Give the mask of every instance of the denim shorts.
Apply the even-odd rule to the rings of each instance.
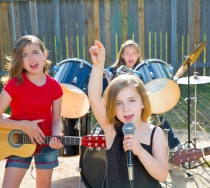
[[[58,166],[58,150],[56,149],[54,149],[49,146],[44,146],[39,153],[34,156],[31,157],[25,158],[16,156],[12,156],[7,159],[6,168],[9,167],[14,167],[28,169],[30,165],[33,158],[34,157],[35,163],[36,170],[37,169],[51,169]]]

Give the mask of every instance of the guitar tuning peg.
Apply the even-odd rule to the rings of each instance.
[[[98,147],[97,146],[96,151],[100,151],[100,148]]]
[[[93,151],[93,147],[89,147],[89,150],[92,151]]]
[[[181,149],[185,150],[186,148],[184,144],[182,144]]]

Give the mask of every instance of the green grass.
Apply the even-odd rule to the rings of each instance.
[[[197,97],[197,101],[196,106],[197,106],[196,115],[196,122],[198,122],[206,131],[210,132],[210,85],[209,83],[207,84],[200,84],[196,85],[197,89],[197,94],[196,92]],[[188,85],[179,85],[181,93],[181,96],[179,101],[176,106],[165,114],[172,127],[178,129],[187,129],[188,125],[188,102],[184,99],[188,97]],[[195,112],[194,114],[195,108],[195,104],[194,100],[190,100],[190,123],[194,122]],[[191,85],[190,88],[190,98],[193,98],[195,95],[195,85]]]

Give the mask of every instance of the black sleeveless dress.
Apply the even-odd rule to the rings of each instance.
[[[130,188],[130,183],[128,177],[128,172],[127,163],[126,152],[124,151],[122,143],[124,135],[122,131],[122,126],[116,126],[115,124],[115,129],[117,133],[111,148],[110,149],[106,151],[106,156],[107,160],[105,177],[104,179],[103,188]],[[134,155],[134,187],[137,188],[160,188],[162,187],[158,180],[155,179],[149,174],[140,161],[137,156]],[[152,131],[151,137],[150,140],[150,145],[141,144],[143,148],[149,152],[152,156],[152,142],[154,133],[157,127],[154,127]]]

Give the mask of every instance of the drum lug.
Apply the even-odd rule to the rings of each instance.
[[[76,76],[73,80],[73,84],[74,82],[76,85],[77,81],[77,77]]]
[[[82,61],[80,64],[80,68],[83,68],[84,64]]]
[[[151,71],[150,73],[150,77],[153,78],[154,78],[154,75]]]
[[[151,67],[150,66],[147,59],[145,59],[145,63],[147,67]]]

